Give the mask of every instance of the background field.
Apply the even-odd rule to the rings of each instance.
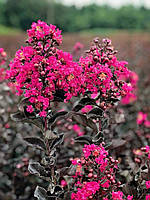
[[[118,55],[120,59],[123,59],[128,61],[130,66],[133,68],[137,68],[147,70],[150,72],[150,66],[149,68],[150,58],[150,33],[146,32],[138,32],[132,31],[134,32],[124,31],[114,31],[106,30],[102,29],[102,30],[92,32],[88,31],[81,32],[77,33],[69,33],[63,34],[63,43],[61,47],[59,48],[63,48],[66,51],[72,52],[74,46],[76,42],[80,42],[84,45],[84,49],[79,53],[82,53],[89,48],[90,42],[92,42],[93,38],[98,37],[102,39],[103,38],[107,37],[111,39],[113,44],[118,51]],[[0,34],[0,46],[4,48],[8,54],[9,58],[13,58],[17,49],[18,49],[22,46],[25,45],[25,41],[27,37],[26,33],[21,33],[13,31],[13,34]]]

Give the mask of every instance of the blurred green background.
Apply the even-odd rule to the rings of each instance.
[[[92,4],[81,7],[70,6],[62,4],[60,0],[56,2],[55,0],[0,0],[0,34],[11,34],[16,32],[19,30],[24,30],[28,29],[33,21],[37,21],[39,19],[43,20],[47,22],[55,24],[57,26],[65,32],[69,32],[92,31],[107,30],[111,31],[121,29],[135,30],[138,31],[142,30],[146,31],[150,31],[150,10],[143,6],[139,7],[135,7],[132,5],[128,5],[118,8],[113,8],[107,5],[99,6],[101,5]]]

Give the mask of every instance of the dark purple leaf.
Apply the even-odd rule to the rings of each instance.
[[[52,149],[56,147],[62,143],[64,139],[64,134],[59,135],[54,141],[53,139],[53,141],[50,148]]]
[[[43,166],[39,165],[41,164],[35,161],[30,161],[28,167],[29,172],[32,174],[36,175],[40,177],[48,177],[49,175]]]
[[[94,108],[87,113],[88,118],[99,118],[103,117],[103,113],[104,113],[102,109],[100,108]]]
[[[92,138],[90,136],[84,135],[85,136],[80,136],[75,138],[75,142],[83,143],[87,144],[91,144],[92,142]]]
[[[25,137],[27,138],[23,138],[29,145],[38,147],[39,148],[43,150],[46,150],[46,147],[44,141],[42,139],[35,137]]]
[[[47,191],[43,188],[39,186],[37,186],[34,193],[34,197],[35,197],[39,200],[48,200],[48,198]]]
[[[11,114],[11,118],[13,121],[20,122],[25,120],[26,118],[24,114],[25,113],[20,112],[16,112],[18,113]]]

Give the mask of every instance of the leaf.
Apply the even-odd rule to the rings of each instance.
[[[30,119],[27,117],[29,116],[27,116],[22,112],[19,111],[19,112],[14,113],[10,115],[10,116],[13,121],[20,122],[29,123],[33,124],[42,130],[43,130],[44,121],[40,118],[35,118],[35,117]]]
[[[29,102],[29,98],[23,98],[19,103],[18,108],[20,112],[23,112],[26,117],[26,118],[30,118],[31,119],[36,118],[36,113],[34,112],[30,113],[26,111],[27,106],[32,104]]]
[[[99,118],[103,117],[103,113],[104,113],[102,109],[100,108],[94,108],[87,113],[88,118]]]
[[[55,158],[52,156],[47,156],[43,158],[41,162],[42,164],[46,166],[49,165],[53,166],[55,162]]]
[[[57,138],[58,137],[55,133],[55,132],[50,131],[52,130],[47,130],[44,134],[47,139],[49,140],[53,140]]]
[[[72,119],[77,122],[77,123],[82,125],[85,126],[87,125],[87,119],[85,115],[79,113],[75,113],[72,115]]]
[[[88,97],[86,97],[82,98],[79,102],[79,104],[84,105],[84,106],[87,105],[96,105],[95,100],[92,99]]]
[[[29,172],[32,174],[36,175],[40,177],[42,176],[43,177],[48,177],[49,175],[43,166],[39,165],[41,164],[35,161],[30,161],[28,167]]]
[[[65,111],[61,111],[63,112],[58,112],[51,117],[48,121],[49,126],[50,125],[55,122],[56,119],[65,115],[69,112]]]
[[[81,99],[78,103],[73,109],[73,111],[77,112],[83,108],[85,107],[83,106],[90,105],[96,105],[95,101],[94,100],[89,98],[90,97],[85,97]]]
[[[78,142],[87,144],[91,144],[92,142],[92,140],[90,136],[84,135],[85,136],[80,136],[75,138],[75,140],[74,138],[75,142]]]
[[[112,139],[112,143],[110,147],[108,148],[111,149],[115,149],[123,146],[128,142],[126,140],[120,139]]]
[[[12,120],[16,122],[20,122],[25,120],[26,118],[24,114],[20,112],[16,112],[18,113],[14,113],[10,115]]]
[[[105,148],[106,150],[110,148],[112,144],[112,142],[107,142],[105,146]]]
[[[29,99],[30,98],[24,98],[19,102],[18,107],[18,108],[20,112],[24,112],[24,107],[30,104]]]
[[[99,133],[93,137],[92,141],[93,143],[99,145],[102,141],[103,143],[104,139],[103,132],[99,131],[101,132],[97,132]]]
[[[85,106],[81,104],[79,104],[77,105],[73,108],[73,111],[77,112],[83,108]]]
[[[72,116],[72,120],[76,121],[77,123],[82,125],[86,127],[87,126],[91,128],[92,129],[97,132],[97,127],[95,123],[90,119],[87,119],[86,115],[79,113],[73,113]]]
[[[92,130],[93,128],[93,131],[97,133],[98,129],[97,128],[96,122],[95,124],[91,119],[87,119],[87,126],[91,128]]]
[[[65,98],[65,91],[61,89],[57,90],[56,89],[54,96],[54,100],[53,101],[63,102]]]
[[[102,129],[106,129],[108,127],[109,123],[109,119],[107,118],[103,118],[105,119],[101,120],[101,123]]]
[[[43,140],[37,137],[25,137],[27,138],[23,138],[28,144],[32,146],[32,145],[37,147],[43,150],[46,150],[46,148],[45,144]]]
[[[118,102],[120,100],[116,98],[110,98],[110,101],[114,103]]]
[[[48,193],[51,194],[49,195],[54,194],[55,184],[52,182],[50,182],[48,188]]]
[[[48,200],[48,196],[47,193],[45,189],[39,186],[37,186],[34,193],[34,197],[35,197],[39,200]]]
[[[100,131],[93,137],[93,140],[97,140],[101,137],[105,137],[103,135],[103,133],[104,132]]]
[[[100,183],[101,184],[105,184],[103,183],[107,182],[107,179],[102,179]]]
[[[93,141],[94,144],[99,145],[101,144],[99,143],[101,143],[105,140],[103,139],[105,138],[101,137],[98,139]]]
[[[122,190],[124,194],[128,195],[132,195],[134,190],[135,193],[135,189],[132,183],[132,185],[129,183],[127,183],[123,185]]]
[[[58,185],[56,185],[54,191],[55,196],[56,195],[60,195],[63,191],[62,187]]]
[[[69,177],[68,176],[64,176],[64,178],[67,177],[69,178],[70,177],[72,179],[72,177],[70,177],[70,176],[73,176],[76,173],[76,166],[75,165],[72,165],[69,167],[68,173]]]
[[[57,172],[58,172],[60,177],[61,177],[68,173],[69,167],[64,167],[62,168],[57,170]]]
[[[36,126],[41,129],[42,132],[44,128],[44,123],[43,119],[38,117],[39,118],[29,120],[25,120],[26,123],[31,123],[35,125]]]
[[[51,145],[51,149],[55,148],[56,146],[61,144],[63,142],[64,138],[64,134],[60,134],[62,135],[58,135],[60,136],[54,140]]]

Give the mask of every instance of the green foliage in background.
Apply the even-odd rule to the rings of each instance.
[[[99,6],[94,4],[83,7],[79,9],[74,6],[66,6],[59,3],[54,3],[54,0],[0,0],[0,24],[11,27],[18,28],[24,30],[28,29],[33,21],[37,21],[39,19],[43,20],[47,22],[55,24],[65,32],[71,32],[82,31],[86,29],[104,28],[117,29],[128,29],[145,30],[150,31],[150,10],[143,7],[138,8],[131,6],[126,6],[119,9],[112,8],[108,6]]]

